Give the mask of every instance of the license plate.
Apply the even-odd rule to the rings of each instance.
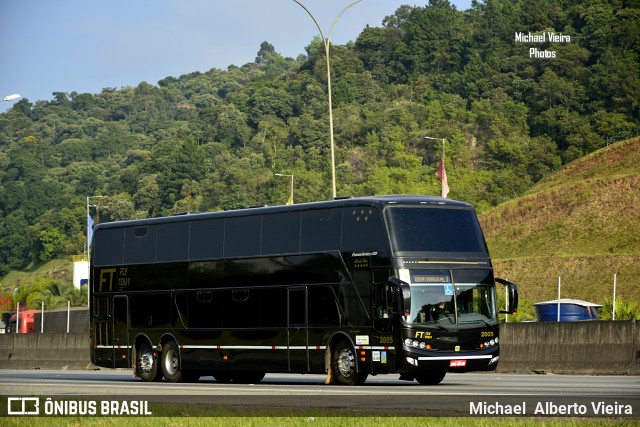
[[[461,367],[465,367],[466,365],[466,360],[451,360],[450,363],[450,367],[452,368]]]

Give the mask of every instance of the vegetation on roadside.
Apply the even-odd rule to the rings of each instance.
[[[6,311],[15,310],[19,301],[22,310],[36,309],[41,309],[42,305],[48,310],[53,310],[59,308],[65,308],[69,303],[73,307],[78,307],[87,306],[88,300],[87,287],[77,288],[68,281],[64,281],[44,278],[37,280],[33,283],[29,282],[12,287],[5,288],[1,293],[0,302],[0,311]]]
[[[615,320],[640,320],[640,304],[636,301],[624,300],[616,298],[615,311]],[[605,299],[602,307],[599,312],[599,320],[613,320],[613,297]]]

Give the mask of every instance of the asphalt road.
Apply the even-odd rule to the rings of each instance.
[[[382,375],[370,377],[363,386],[346,387],[324,384],[324,375],[302,375],[268,374],[262,382],[255,384],[221,384],[209,377],[203,377],[198,383],[146,383],[132,377],[129,370],[70,371],[0,370],[0,396],[40,396],[57,400],[81,396],[98,400],[111,399],[146,400],[158,405],[206,405],[226,408],[241,413],[258,408],[290,411],[286,413],[322,411],[333,413],[352,413],[378,415],[469,415],[470,407],[482,415],[502,415],[485,412],[518,410],[526,404],[526,414],[544,416],[560,408],[586,409],[588,416],[608,411],[608,416],[627,416],[630,409],[635,417],[640,416],[640,377],[628,376],[509,375],[503,374],[448,374],[439,386],[423,386],[415,382],[398,381],[398,375]],[[542,413],[533,413],[542,407]]]

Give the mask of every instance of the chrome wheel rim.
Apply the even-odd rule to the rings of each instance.
[[[152,372],[154,365],[154,359],[153,355],[150,351],[146,351],[141,355],[140,360],[140,368],[141,372],[145,374],[149,374]]]
[[[338,359],[338,369],[340,373],[343,377],[350,377],[354,372],[355,362],[355,358],[353,352],[349,349],[343,349],[340,353]]]

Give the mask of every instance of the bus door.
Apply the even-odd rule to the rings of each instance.
[[[308,372],[309,363],[308,352],[307,312],[307,292],[306,287],[297,287],[288,289],[288,339],[289,371],[294,372]]]
[[[394,323],[394,314],[399,310],[398,305],[398,292],[397,287],[388,282],[389,273],[387,269],[372,272],[372,290],[374,310],[374,326],[377,331],[389,334],[396,333]]]
[[[129,318],[128,313],[128,296],[113,296],[113,315],[112,319],[113,343],[113,352],[114,368],[125,368],[130,367],[131,348],[129,346],[128,331]]]
[[[402,342],[400,336],[401,329],[399,326],[399,311],[401,306],[400,295],[401,290],[398,285],[388,281],[389,274],[388,271],[376,272],[373,276],[372,286],[373,290],[373,301],[374,311],[373,322],[376,333],[372,344],[375,348],[372,353],[372,373],[390,373],[395,365],[396,357],[402,350]]]

